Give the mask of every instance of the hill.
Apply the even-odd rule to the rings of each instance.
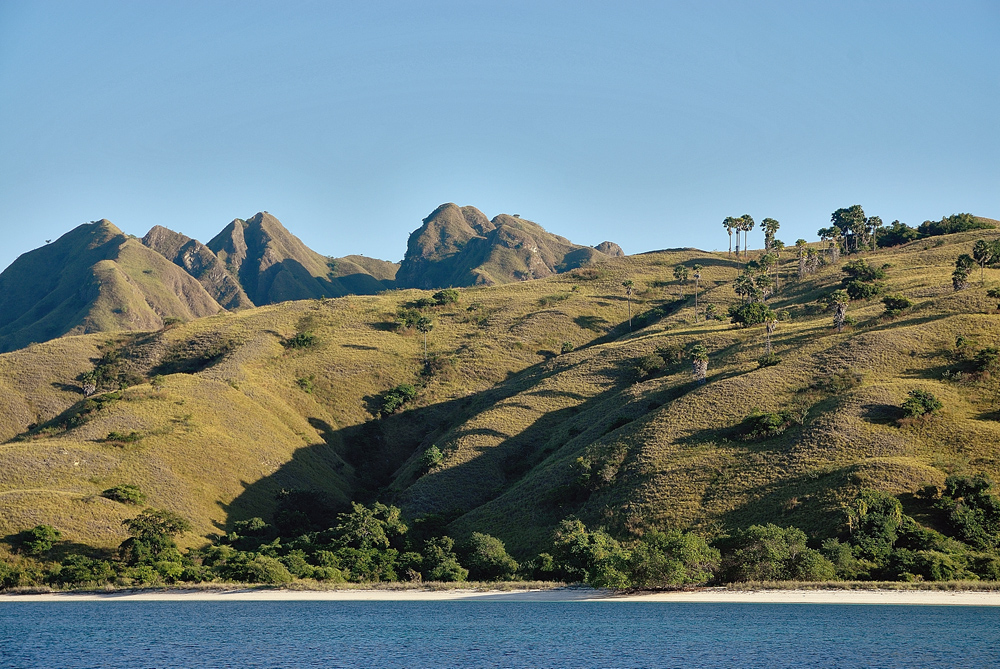
[[[79,226],[50,244],[22,255],[0,275],[0,351],[7,351],[63,335],[102,331],[145,330],[162,327],[165,319],[189,320],[217,313],[221,307],[198,281],[186,272],[146,247],[136,239],[124,234],[106,219]]]
[[[396,278],[399,286],[425,289],[485,285],[494,285],[541,278],[598,262],[612,255],[621,255],[621,248],[610,242],[602,243],[608,254],[595,248],[576,245],[562,237],[549,233],[536,223],[518,217],[501,214],[490,220],[475,207],[461,207],[449,202],[439,207],[424,220],[422,226],[409,236],[407,251]]]
[[[535,281],[462,289],[455,303],[415,290],[284,303],[203,318],[148,333],[72,336],[0,356],[0,492],[8,510],[0,520],[0,535],[44,522],[59,526],[71,540],[114,546],[123,538],[120,520],[135,511],[99,496],[103,489],[128,482],[147,492],[149,505],[179,512],[196,525],[189,542],[253,516],[270,517],[280,490],[318,490],[332,509],[344,509],[347,500],[397,502],[409,518],[441,513],[457,538],[476,530],[497,535],[518,558],[546,549],[555,524],[570,515],[625,536],[659,528],[691,528],[708,537],[768,520],[801,527],[815,537],[831,536],[840,523],[843,505],[865,486],[903,495],[909,514],[922,509],[912,494],[952,473],[1000,473],[996,377],[970,374],[967,361],[999,342],[997,300],[986,295],[999,270],[985,270],[986,285],[952,289],[954,260],[978,239],[996,239],[995,231],[974,231],[911,243],[865,256],[871,265],[886,268],[885,292],[907,296],[913,306],[891,317],[878,299],[853,301],[847,309],[854,323],[838,333],[822,299],[841,285],[843,258],[798,278],[798,259],[784,255],[777,276],[782,287],[767,302],[782,317],[770,339],[779,362],[760,366],[766,337],[763,326],[736,328],[724,321],[695,317],[692,283],[673,279],[675,265],[701,265],[698,300],[721,311],[742,301],[732,288],[742,266],[735,258],[686,249],[615,258]],[[900,423],[901,405],[911,390],[931,391],[945,406],[933,419]],[[695,342],[707,346],[709,363],[705,384],[693,381],[687,352]],[[388,396],[402,384],[414,384],[416,397],[394,412]],[[418,314],[432,319],[424,363],[423,336],[410,327]],[[105,392],[84,399],[81,378],[103,378]],[[444,457],[428,468],[423,455],[433,445]],[[621,285],[633,281],[631,298]]]

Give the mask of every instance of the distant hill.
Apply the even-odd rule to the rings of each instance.
[[[195,278],[134,238],[124,234],[107,219],[79,226],[48,245],[22,255],[0,275],[0,351],[7,351],[64,335],[103,331],[160,329],[168,317],[189,320],[217,313],[222,308]]]
[[[161,226],[154,226],[142,240],[143,244],[154,250],[184,269],[199,281],[219,304],[227,309],[238,309],[254,306],[237,280],[225,267],[212,250],[200,242]]]
[[[481,285],[494,285],[541,278],[605,260],[609,255],[595,248],[577,245],[562,237],[549,233],[536,223],[502,213],[491,220],[475,207],[447,203],[440,206],[425,219],[421,227],[409,236],[407,251],[396,277],[398,287],[424,289]],[[622,251],[616,244],[605,242],[605,248],[614,256]]]
[[[624,255],[619,245],[606,241],[596,247],[579,246],[530,221],[502,214],[491,220],[476,208],[445,204],[434,211],[410,237],[406,257],[402,264],[356,255],[333,259],[313,251],[267,212],[233,221],[206,244],[157,224],[140,241],[121,232],[107,220],[79,227],[54,243],[25,254],[0,275],[0,287],[11,287],[0,299],[0,352],[65,335],[103,331],[138,331],[156,329],[168,318],[190,319],[224,310],[236,310],[296,300],[375,294],[399,287],[434,289],[455,286],[494,285],[540,278]]]
[[[284,301],[325,297],[337,297],[349,294],[371,294],[393,287],[391,263],[381,261],[367,264],[377,277],[353,258],[330,259],[310,249],[270,214],[262,212],[246,220],[236,219],[207,244],[229,271],[239,282],[252,302],[257,305],[271,304]]]
[[[434,306],[429,293],[414,290],[281,303],[198,319],[155,332],[69,337],[0,355],[0,537],[46,522],[62,530],[66,539],[113,547],[123,539],[122,520],[138,510],[101,497],[101,491],[121,483],[139,486],[152,506],[178,512],[195,525],[189,544],[255,515],[271,519],[281,490],[317,491],[339,510],[351,499],[399,504],[409,520],[434,512],[457,541],[477,530],[498,536],[520,560],[548,549],[554,525],[570,515],[624,537],[653,529],[692,528],[709,538],[765,521],[804,529],[816,542],[837,534],[845,505],[865,486],[901,495],[908,515],[927,507],[913,494],[953,473],[1000,473],[997,374],[976,376],[971,369],[999,345],[997,300],[987,293],[1000,279],[998,268],[956,292],[951,281],[955,260],[979,239],[998,239],[996,230],[953,234],[864,255],[872,266],[886,268],[885,293],[905,296],[913,305],[892,316],[878,298],[849,303],[850,325],[838,333],[823,299],[840,287],[848,257],[816,266],[800,279],[796,255],[784,251],[778,270],[780,288],[766,302],[781,317],[770,340],[777,359],[763,365],[765,326],[745,328],[694,314],[693,283],[674,280],[673,267],[701,265],[699,304],[722,314],[743,302],[733,289],[742,261],[694,250],[661,251],[618,258],[537,280],[459,289],[459,302]],[[906,422],[900,407],[912,389],[931,392],[945,405],[933,419]],[[97,374],[113,382],[120,373],[133,384],[125,391],[82,396],[81,374]],[[710,360],[705,384],[693,381],[689,352],[695,342],[705,345]],[[386,411],[385,394],[402,384],[413,384],[417,396],[398,412]],[[416,307],[432,322],[425,364],[422,336],[402,321]],[[422,456],[433,444],[444,457],[430,467]],[[634,283],[630,301],[621,288],[625,279]]]

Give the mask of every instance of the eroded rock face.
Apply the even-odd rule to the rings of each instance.
[[[621,247],[616,243],[609,241],[604,241],[593,248],[610,257],[622,257],[626,255]]]
[[[574,244],[565,238],[549,233],[536,223],[519,217],[501,214],[489,220],[477,209],[448,203],[440,206],[423,221],[423,225],[410,236],[407,253],[396,277],[398,286],[428,289],[455,286],[490,285],[540,278],[597,261],[604,256],[595,249]]]
[[[210,248],[200,242],[161,226],[154,226],[142,240],[143,244],[159,253],[172,262],[181,267],[198,280],[220,305],[228,309],[239,309],[254,306],[235,277],[227,271],[223,263]]]

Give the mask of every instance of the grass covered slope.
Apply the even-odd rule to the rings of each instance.
[[[9,503],[3,534],[50,521],[75,537],[111,547],[121,540],[120,505],[97,496],[117,483],[137,485],[148,495],[148,505],[181,513],[203,534],[253,516],[268,518],[279,490],[319,490],[338,509],[350,499],[400,504],[409,517],[442,513],[456,538],[478,531],[496,535],[520,558],[548,547],[554,525],[570,515],[621,534],[656,528],[694,528],[706,536],[769,520],[826,536],[841,522],[842,506],[863,487],[910,494],[953,473],[998,472],[998,388],[993,377],[969,374],[968,361],[989,346],[1000,346],[996,298],[986,296],[1000,271],[987,268],[984,280],[956,293],[950,280],[956,257],[996,232],[978,231],[920,241],[865,256],[874,267],[886,265],[885,292],[906,296],[913,305],[891,318],[877,299],[847,306],[854,323],[838,334],[822,299],[840,286],[846,257],[798,280],[796,259],[784,252],[779,291],[766,302],[782,317],[770,339],[779,363],[760,367],[765,341],[764,325],[739,330],[726,321],[695,319],[693,282],[674,279],[674,267],[700,265],[699,305],[713,304],[719,313],[741,301],[732,288],[741,266],[725,255],[678,249],[613,259],[539,280],[460,290],[458,302],[417,290],[286,303],[205,318],[147,334],[72,337],[0,356],[0,412],[6,443],[0,446],[0,493]],[[929,420],[898,422],[910,390],[930,390],[945,406]],[[697,342],[708,348],[709,368],[703,386],[692,380],[689,350]],[[108,392],[84,400],[81,376],[95,371]],[[434,327],[424,334],[414,327],[422,316]],[[133,384],[119,395],[113,391],[120,379]],[[442,457],[424,457],[433,445]]]
[[[122,232],[107,220],[80,226],[50,244],[22,255],[0,275],[0,350],[12,350],[36,341],[45,341],[61,335],[101,331],[154,329],[161,327],[165,318],[191,319],[217,313],[221,308],[198,282],[183,270]]]

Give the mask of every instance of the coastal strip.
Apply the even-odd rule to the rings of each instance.
[[[272,588],[252,588],[217,590],[203,589],[126,590],[102,592],[56,592],[0,594],[0,604],[17,602],[142,601],[480,601],[569,602],[737,603],[892,605],[967,606],[1000,606],[1000,592],[967,590],[823,589],[779,589],[741,590],[726,588],[707,588],[691,590],[625,593],[580,587],[528,590],[386,589],[297,590]]]

